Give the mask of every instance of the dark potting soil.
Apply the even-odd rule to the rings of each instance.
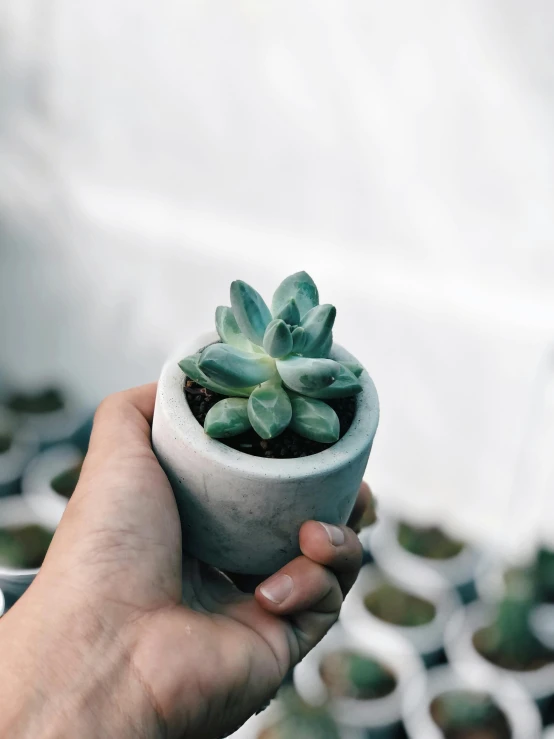
[[[0,454],[6,453],[10,448],[12,444],[12,437],[10,434],[0,433]]]
[[[365,607],[375,616],[386,622],[399,626],[410,627],[424,625],[431,622],[436,614],[436,609],[433,603],[425,599],[416,596],[388,583],[384,583],[366,596],[364,600]]]
[[[53,478],[50,483],[53,490],[64,497],[69,499],[73,493],[78,482],[82,465],[82,463],[74,467],[62,472]]]
[[[518,650],[518,656],[506,652],[501,649],[489,649],[487,642],[488,631],[489,627],[478,630],[473,636],[473,644],[477,651],[490,662],[499,667],[509,670],[521,672],[528,672],[536,670],[554,662],[554,652],[540,642],[538,639],[534,638],[531,647],[525,651],[525,657],[521,660],[520,655],[523,650]]]
[[[430,713],[435,723],[443,732],[445,739],[511,739],[512,733],[505,715],[492,701],[487,701],[488,696],[464,691],[453,691],[452,693],[439,696],[433,700],[430,706]],[[486,701],[484,715],[480,721],[471,720],[469,716],[466,724],[460,716],[454,721],[449,714],[447,698],[453,698],[459,695],[461,702],[466,698],[473,699],[480,698]]]
[[[409,552],[417,556],[437,560],[444,560],[452,558],[460,554],[464,547],[463,543],[450,538],[442,530],[437,527],[426,527],[414,526],[404,522],[401,522],[398,529],[398,540],[401,546]]]
[[[230,447],[254,456],[270,458],[294,458],[312,455],[321,452],[333,445],[307,439],[288,428],[280,436],[267,440],[263,440],[252,430],[230,438],[217,440]],[[192,412],[199,424],[203,426],[206,415],[213,405],[225,397],[209,390],[186,378],[184,388],[185,396]],[[337,413],[340,424],[340,437],[341,439],[351,426],[356,410],[356,397],[349,397],[326,401]]]
[[[15,393],[8,399],[7,404],[10,410],[16,413],[41,414],[57,411],[62,409],[65,405],[62,393],[56,388],[47,388],[36,393]]]

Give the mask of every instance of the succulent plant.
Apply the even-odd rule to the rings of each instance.
[[[499,714],[499,710],[488,694],[464,690],[453,690],[444,693],[435,699],[432,712],[441,727],[447,727],[452,729],[473,728],[482,728],[492,723]]]
[[[554,550],[543,547],[538,551],[534,565],[534,572],[537,596],[541,602],[554,603]]]
[[[348,697],[363,700],[377,699],[389,694],[393,691],[396,685],[396,680],[393,674],[378,661],[359,653],[351,651],[339,651],[329,653],[322,661],[320,667],[320,674],[328,689],[330,695],[337,697]]]
[[[451,558],[459,554],[462,550],[464,546],[462,542],[452,539],[443,532],[440,528],[432,526],[426,527],[415,526],[402,521],[398,528],[398,541],[403,548],[414,555],[436,560],[443,560]]]
[[[289,427],[300,435],[315,441],[331,444],[339,439],[340,427],[338,415],[325,401],[354,395],[363,390],[358,379],[364,368],[356,362],[339,362],[329,358],[333,341],[332,330],[337,310],[330,304],[320,305],[317,287],[307,272],[299,272],[286,278],[275,291],[270,310],[259,293],[243,281],[233,281],[230,292],[231,307],[219,306],[216,311],[215,322],[220,341],[181,361],[179,365],[187,377],[205,388],[226,397],[214,405],[207,414],[204,425],[205,432],[213,438],[226,438],[240,434],[251,428],[263,439],[272,439]]]
[[[306,704],[290,686],[279,692],[280,701],[282,705],[282,714],[277,723],[265,729],[259,734],[258,739],[339,739],[339,731],[333,719],[325,707],[316,707]]]

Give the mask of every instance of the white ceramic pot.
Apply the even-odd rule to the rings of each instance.
[[[4,528],[17,527],[35,524],[39,525],[53,532],[56,527],[49,527],[45,525],[23,499],[22,496],[12,496],[0,500],[0,526]],[[21,596],[33,581],[40,568],[25,569],[6,567],[0,567],[0,588],[6,597],[6,601],[11,604]]]
[[[51,485],[53,479],[58,475],[79,465],[83,460],[83,452],[74,445],[65,444],[52,447],[42,452],[31,461],[24,473],[21,485],[22,495],[29,506],[36,514],[39,520],[49,529],[55,529],[59,523],[69,500],[56,492]]]
[[[554,694],[554,662],[536,670],[526,671],[518,671],[508,670],[497,666],[490,662],[478,652],[473,643],[473,635],[479,630],[491,624],[494,616],[494,606],[477,602],[454,614],[448,624],[445,633],[445,648],[449,661],[460,674],[470,678],[474,675],[494,681],[499,675],[506,679],[516,680],[538,704],[540,709],[544,709],[548,701]]]
[[[401,727],[401,695],[407,684],[417,675],[423,675],[423,665],[413,649],[397,634],[384,628],[378,628],[366,632],[363,639],[354,638],[352,634],[346,632],[340,623],[335,625],[323,639],[294,670],[294,684],[300,696],[310,705],[319,706],[327,705],[339,726],[365,732],[368,739],[391,739],[397,736]],[[373,700],[359,700],[351,698],[330,698],[327,688],[320,674],[320,667],[323,659],[329,654],[344,649],[351,649],[378,661],[391,670],[397,681],[396,687],[389,695]]]
[[[371,549],[375,562],[386,572],[396,573],[405,571],[407,566],[412,565],[431,570],[437,574],[456,589],[463,602],[468,602],[475,599],[475,574],[479,559],[479,554],[467,544],[457,556],[446,559],[438,560],[415,555],[403,548],[398,540],[399,521],[391,515],[383,515],[371,536]]]
[[[357,396],[356,415],[349,430],[341,440],[321,453],[297,459],[268,459],[251,456],[208,437],[191,412],[184,394],[184,375],[177,363],[182,358],[199,350],[218,339],[217,334],[207,334],[180,350],[164,365],[159,382],[152,431],[153,447],[172,484],[181,518],[185,551],[210,564],[235,573],[266,575],[274,572],[299,554],[298,533],[303,522],[312,519],[334,524],[345,523],[352,509],[371,449],[379,418],[379,404],[374,384],[366,372],[359,378],[364,390]],[[354,357],[335,343],[331,354],[334,358],[353,361]]]
[[[424,678],[418,674],[410,683],[403,697],[403,709],[404,723],[409,739],[444,739],[444,734],[435,723],[430,712],[430,705],[435,698],[449,691],[458,690],[467,690],[488,693],[505,716],[511,729],[511,739],[541,739],[541,719],[537,708],[528,695],[516,681],[504,677],[496,676],[494,680],[475,673],[471,677],[458,675],[449,665],[432,668]]]
[[[0,407],[0,434],[6,433],[12,437],[12,442],[8,450],[0,455],[0,497],[18,494],[23,472],[28,462],[38,452],[38,439],[32,432],[20,427],[16,417],[4,409]]]
[[[443,658],[444,632],[447,624],[453,613],[459,608],[460,602],[455,592],[435,572],[424,570],[412,564],[402,571],[385,573],[372,565],[364,565],[352,589],[346,598],[341,611],[340,619],[346,631],[361,642],[368,637],[364,636],[378,628],[395,632],[404,638],[399,644],[409,644],[427,665],[435,664]],[[429,623],[419,626],[399,626],[387,623],[376,617],[365,606],[363,599],[386,581],[388,581],[409,593],[427,600],[435,606],[435,616]]]

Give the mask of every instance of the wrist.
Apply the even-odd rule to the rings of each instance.
[[[166,737],[163,720],[159,717],[146,687],[132,664],[130,645],[125,645],[117,634],[108,632],[100,620],[84,609],[57,608],[49,611],[48,604],[37,601],[29,592],[0,622],[0,645],[3,668],[0,678],[1,711],[0,716],[0,736],[9,736],[13,739],[60,739],[78,736],[82,739],[116,736],[120,739],[143,737]]]

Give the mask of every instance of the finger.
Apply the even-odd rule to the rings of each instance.
[[[347,525],[355,531],[358,532],[360,523],[367,509],[371,506],[373,506],[373,497],[372,492],[367,482],[363,481],[360,488],[359,492]]]
[[[346,526],[334,526],[314,521],[308,521],[301,527],[299,539],[302,553],[311,560],[327,567],[334,571],[337,577],[344,595],[350,590],[357,576],[361,565],[363,553],[361,543],[353,530]]]

